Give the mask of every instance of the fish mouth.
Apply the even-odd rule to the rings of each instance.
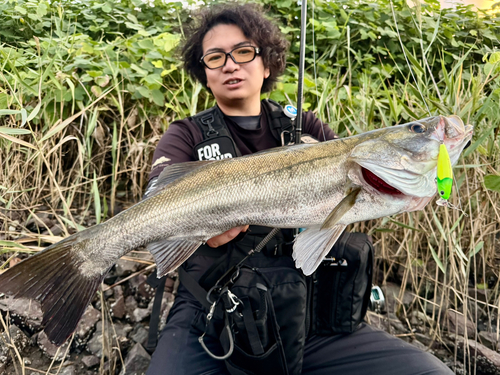
[[[366,183],[367,183],[372,187],[381,193],[389,195],[396,196],[405,195],[404,193],[389,184],[369,170],[363,167],[361,167],[362,176]]]

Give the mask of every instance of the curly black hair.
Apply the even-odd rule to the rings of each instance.
[[[219,4],[203,9],[194,16],[195,20],[187,27],[181,48],[181,54],[185,70],[207,89],[207,80],[204,67],[200,60],[203,53],[202,41],[208,31],[219,24],[236,25],[242,30],[244,35],[261,49],[260,55],[263,61],[264,66],[270,70],[270,76],[264,80],[261,90],[262,93],[271,91],[279,76],[284,72],[286,63],[286,54],[289,44],[277,25],[265,18],[261,7],[255,4],[242,4]]]

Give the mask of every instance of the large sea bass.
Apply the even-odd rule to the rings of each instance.
[[[205,241],[234,227],[249,224],[283,228],[307,227],[295,240],[293,258],[306,275],[311,274],[348,224],[400,213],[423,209],[436,193],[436,166],[440,144],[445,143],[453,165],[472,136],[472,125],[465,126],[458,116],[443,117],[439,116],[341,139],[315,144],[306,144],[274,149],[243,157],[210,162],[191,162],[167,167],[160,176],[156,191],[149,197],[104,223],[75,234],[16,265],[0,275],[0,293],[35,299],[41,303],[44,314],[43,325],[50,340],[59,345],[70,336],[106,273],[121,256],[145,244],[155,257],[159,277],[173,270],[186,260]]]

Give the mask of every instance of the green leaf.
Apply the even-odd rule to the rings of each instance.
[[[474,250],[471,250],[468,255],[469,257],[470,258],[471,258],[477,254],[483,247],[484,245],[484,241],[480,241],[475,247]]]
[[[431,245],[430,242],[428,245],[431,251],[431,253],[436,263],[440,269],[443,273],[444,274],[446,274],[446,269],[441,261],[438,256],[434,249]]]
[[[27,112],[25,108],[22,108],[21,111],[22,122],[21,126],[24,126],[26,124],[27,120]]]
[[[96,174],[94,170],[92,189],[93,191],[94,204],[96,220],[96,224],[99,224],[101,221],[101,205],[99,191],[98,187]]]
[[[16,128],[0,127],[0,133],[8,135],[16,135],[31,134],[31,131],[26,129]]]
[[[27,13],[26,9],[22,7],[18,6],[15,6],[14,10],[15,8],[15,10],[23,15],[26,15]]]
[[[163,61],[161,60],[156,60],[158,61],[153,61],[152,63],[155,68],[163,68]]]
[[[141,86],[137,88],[137,90],[143,97],[150,98],[151,96],[151,92],[147,87]]]
[[[163,107],[165,103],[165,99],[163,94],[160,90],[156,89],[155,89],[151,91],[153,102],[157,105],[161,107]]]
[[[145,39],[138,41],[138,44],[142,49],[151,50],[155,48],[155,46],[151,39]]]
[[[27,123],[28,122],[32,121],[39,112],[41,108],[41,103],[40,101],[30,114],[27,119]]]
[[[415,231],[420,232],[422,231],[418,229],[413,227],[400,222],[392,219],[390,219],[390,223],[391,222],[401,227]]]
[[[41,2],[40,2],[37,9],[37,13],[39,17],[43,17],[44,16],[48,13],[47,10],[47,5],[45,3]]]
[[[22,112],[19,110],[10,110],[4,109],[6,110],[0,110],[0,116],[3,115],[10,115],[19,114]]]
[[[500,176],[496,175],[486,175],[484,178],[484,183],[486,188],[493,191],[498,192],[500,192]]]
[[[27,250],[28,248],[23,245],[13,241],[0,240],[0,246],[5,247],[10,247],[22,249]]]

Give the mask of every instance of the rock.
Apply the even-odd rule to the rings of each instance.
[[[133,331],[133,327],[132,326],[128,324],[124,324],[120,322],[115,322],[113,325],[113,332],[116,333],[116,337],[127,337],[130,332]]]
[[[135,322],[133,314],[134,310],[138,308],[137,302],[133,296],[127,296],[125,300],[125,306],[127,318],[134,322]]]
[[[23,298],[14,298],[10,296],[4,296],[0,301],[0,310],[10,312],[10,316],[21,328],[25,327],[32,331],[36,331],[42,329],[41,324],[43,316],[40,304],[36,301]]]
[[[30,219],[25,223],[25,227],[29,230],[33,232],[37,232],[46,228],[50,228],[54,223],[53,220],[50,219],[50,215],[46,213],[33,213]]]
[[[113,292],[114,299],[117,300],[124,295],[122,286],[121,285],[117,285],[111,289]]]
[[[422,343],[424,345],[428,348],[436,342],[430,337],[424,334],[420,333],[415,333],[415,339]]]
[[[428,347],[418,340],[416,339],[410,341],[410,344],[425,352],[429,352],[429,353],[433,354],[433,351],[428,348],[430,347]]]
[[[130,335],[130,338],[136,343],[138,343],[144,346],[147,344],[148,337],[149,331],[145,327],[141,325],[136,325]]]
[[[392,333],[392,331],[388,318],[387,313],[386,315],[378,314],[374,312],[368,310],[366,315],[366,319],[369,324],[373,327],[380,330],[390,333]]]
[[[149,302],[155,293],[155,289],[150,286],[147,282],[147,278],[144,274],[140,274],[133,278],[129,280],[129,284],[132,289],[132,291],[136,294],[136,298],[145,303]]]
[[[403,333],[407,333],[408,329],[394,313],[389,313],[388,315],[389,323],[393,330],[392,334]]]
[[[87,356],[84,356],[81,361],[85,366],[86,368],[90,369],[99,365],[100,364],[100,360],[97,356],[91,355]]]
[[[165,284],[165,291],[168,292],[172,293],[174,290],[174,288],[176,280],[168,276],[167,277]]]
[[[63,229],[62,228],[59,224],[55,224],[50,227],[49,230],[46,230],[41,233],[44,235],[49,235],[58,236],[62,234],[63,233]]]
[[[431,300],[427,300],[425,306],[425,310],[428,316],[433,316],[433,312],[435,317],[437,317],[440,313],[442,317],[448,309],[449,307],[448,298],[438,291],[438,294],[434,296]]]
[[[96,326],[96,329],[94,333],[90,339],[87,343],[87,350],[91,353],[99,358],[102,358],[103,352],[103,342],[105,346],[109,341],[109,337],[104,337],[103,339],[102,327],[102,323],[103,322],[99,321]]]
[[[85,312],[77,326],[76,331],[79,340],[83,341],[87,339],[90,333],[94,328],[96,324],[101,318],[101,312],[96,309],[90,305],[87,308]]]
[[[473,340],[465,340],[463,337],[455,335],[454,337],[457,343],[457,353],[462,362],[466,357],[471,361],[471,365],[475,366],[476,374],[481,375],[491,374],[492,375],[500,375],[500,354]],[[467,355],[463,354],[467,353]]]
[[[175,298],[175,297],[172,293],[168,292],[164,292],[162,302],[160,321],[158,331],[160,332],[164,327],[170,310],[173,305]]]
[[[58,347],[54,344],[50,342],[46,334],[42,330],[37,337],[37,341],[38,345],[45,355],[51,359],[55,359],[56,361],[60,361],[64,359],[65,354],[69,344],[69,341],[65,342],[62,346]]]
[[[398,284],[387,282],[382,288],[384,294],[386,299],[386,308],[387,312],[396,312],[396,308],[397,310],[402,303],[407,309],[413,301],[415,296],[411,292],[406,289],[403,292],[402,296],[400,296],[401,292],[401,288]]]
[[[420,311],[415,310],[411,312],[411,316],[410,323],[414,326],[426,325],[430,326],[434,325],[435,322],[430,319],[426,314]]]
[[[152,303],[151,306],[147,308],[136,308],[133,312],[133,318],[132,320],[136,322],[140,322],[142,321],[151,315],[152,307]]]
[[[137,262],[131,261],[129,260],[119,259],[117,263],[115,268],[117,276],[120,277],[124,277],[128,276],[133,273],[138,271],[140,264]]]
[[[472,298],[482,302],[487,302],[489,297],[490,299],[493,294],[492,290],[483,289],[469,288],[468,291],[469,296],[473,297]]]
[[[126,311],[125,300],[123,296],[120,296],[115,302],[111,303],[110,309],[111,313],[112,316],[121,319],[126,315]]]
[[[64,367],[63,367],[59,373],[59,375],[78,375],[77,370],[75,365],[69,365]]]
[[[464,337],[467,333],[467,337],[471,338],[475,336],[476,332],[476,325],[462,314],[455,310],[449,309],[446,314],[448,326],[448,331],[453,334],[456,334]]]
[[[108,321],[106,322],[104,336],[103,334],[102,323],[100,320],[96,325],[96,329],[86,346],[88,351],[98,358],[107,357],[113,346],[119,345],[120,349],[124,349],[129,345],[129,341],[127,338],[128,333],[132,330],[131,326],[117,322],[110,326]]]
[[[140,375],[145,373],[149,365],[151,358],[144,348],[139,344],[135,344],[126,357],[123,367],[119,375]]]
[[[0,363],[8,363],[10,356],[10,347],[6,344],[14,345],[20,353],[27,347],[30,345],[30,339],[21,329],[14,325],[12,325],[8,329],[9,333],[8,335],[4,332],[0,334]]]
[[[494,333],[489,332],[485,331],[480,331],[478,335],[481,343],[490,349],[495,350],[499,347],[499,341],[496,334]]]

